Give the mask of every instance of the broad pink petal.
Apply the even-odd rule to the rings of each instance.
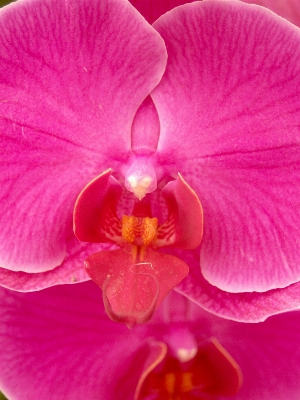
[[[157,108],[161,125],[161,133],[158,148],[158,162],[166,167],[167,174],[174,175],[179,171],[197,193],[203,207],[204,219],[204,234],[201,247],[201,266],[204,277],[213,285],[230,292],[253,291],[261,292],[286,286],[300,280],[300,243],[297,239],[300,234],[299,184],[300,174],[299,120],[300,116],[300,30],[277,16],[258,7],[251,7],[238,1],[203,1],[182,6],[161,17],[154,25],[165,41],[169,57],[167,69],[161,82],[153,92],[152,97]]]
[[[137,109],[162,76],[166,61],[166,52],[162,39],[129,3],[119,0],[84,0],[72,2],[45,0],[26,1],[22,0],[10,5],[0,11],[1,63],[0,69],[1,83],[0,87],[1,167],[1,194],[0,241],[1,267],[16,271],[40,272],[52,269],[61,264],[66,255],[66,241],[72,231],[71,215],[76,198],[84,186],[102,171],[110,167],[117,168],[129,158],[131,125]]]
[[[135,366],[136,378],[128,373],[128,368],[135,357],[135,353],[144,342],[136,334],[128,334],[128,327],[111,322],[104,312],[100,291],[91,281],[83,284],[58,286],[38,292],[22,294],[1,289],[1,323],[0,386],[3,392],[11,399],[37,399],[41,400],[58,399],[72,400],[76,399],[97,400],[132,400],[139,375],[142,371],[142,363]],[[119,388],[117,384],[125,375],[127,384]]]
[[[130,250],[125,249],[113,251],[102,251],[92,255],[87,258],[85,263],[86,271],[96,284],[102,289],[105,308],[110,318],[116,321],[123,322],[131,327],[139,323],[143,323],[149,320],[154,312],[166,296],[188,273],[188,267],[183,261],[176,257],[160,253],[149,248],[145,250],[144,260],[136,263],[134,263]]]
[[[245,3],[259,5],[267,8],[296,25],[300,27],[300,5],[299,0],[241,0]]]
[[[298,282],[282,289],[275,289],[261,293],[254,292],[248,293],[231,293],[223,291],[207,282],[199,271],[199,250],[185,252],[181,251],[171,251],[174,255],[184,260],[189,266],[189,273],[185,279],[175,289],[208,311],[218,316],[241,322],[249,322],[254,323],[264,321],[271,315],[278,314],[288,311],[299,310],[300,286]]]
[[[299,334],[300,324],[300,312],[292,312],[276,316],[271,317],[263,323],[259,324],[254,324],[228,323],[227,328],[224,325],[219,329],[216,324],[213,329],[218,335],[218,339],[239,365],[243,373],[243,383],[240,390],[235,399],[240,400],[258,399],[263,400],[298,400],[300,391],[299,385],[300,379],[300,372],[299,368],[300,356]]]
[[[80,193],[76,201],[73,216],[73,227],[75,235],[79,240],[89,242],[117,242],[122,235],[121,228],[121,222],[117,215],[117,204],[122,192],[122,187],[111,175],[111,170],[107,170],[97,177],[92,180]]]
[[[203,213],[201,204],[196,194],[190,186],[185,181],[179,173],[177,179],[168,183],[163,189],[162,194],[167,204],[169,215],[167,221],[158,228],[156,244],[159,246],[172,246],[184,249],[192,249],[198,247],[201,241],[203,233]]]

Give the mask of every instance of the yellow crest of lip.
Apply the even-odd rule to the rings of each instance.
[[[166,374],[165,373],[164,381],[165,387],[167,391],[170,396],[170,400],[171,399],[175,398],[171,395],[189,392],[194,389],[192,381],[193,376],[192,373],[187,371],[182,373],[176,374],[171,372]],[[178,380],[179,376],[175,376],[179,374],[181,379]],[[180,385],[177,387],[178,383]]]
[[[157,230],[158,222],[157,218],[141,217],[130,216],[124,215],[122,218],[122,237],[128,242],[140,246],[146,246],[150,244],[155,239]]]

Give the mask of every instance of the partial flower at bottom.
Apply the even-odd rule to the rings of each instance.
[[[75,285],[63,285],[28,294],[1,289],[0,325],[0,389],[12,400],[78,400],[115,400],[150,399],[161,400],[177,398],[181,399],[236,400],[298,400],[300,389],[300,346],[299,342],[300,312],[292,312],[271,317],[263,323],[253,324],[238,323],[222,319],[206,312],[182,296],[173,292],[168,295],[149,322],[129,330],[126,326],[111,321],[106,315],[101,299],[101,292],[92,281]]]

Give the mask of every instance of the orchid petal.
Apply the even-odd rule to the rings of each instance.
[[[198,247],[201,241],[203,233],[203,214],[201,204],[196,194],[184,180],[180,174],[178,174],[178,179],[168,183],[163,189],[162,194],[167,204],[169,213],[168,220],[157,229],[157,238],[155,244],[160,247],[163,246],[172,246],[184,249],[192,249]]]
[[[152,250],[148,248],[145,250],[144,261],[134,263],[132,253],[123,250],[109,251],[103,251],[92,255],[87,258],[85,264],[87,273],[93,280],[103,291],[103,299],[106,310],[110,318],[116,321],[123,322],[131,327],[138,323],[142,323],[148,321],[151,317],[153,313],[167,295],[188,273],[188,266],[181,260],[175,257]]]
[[[72,234],[71,214],[77,195],[83,187],[101,171],[109,167],[117,168],[129,158],[131,125],[137,109],[162,76],[166,61],[166,52],[162,39],[129,3],[119,0],[84,0],[72,2],[44,0],[14,2],[0,11],[1,61],[0,111],[1,141],[1,205],[0,236],[1,267],[16,271],[39,272],[49,270],[61,264],[66,255],[66,238]]]
[[[300,243],[297,239],[300,234],[299,220],[300,170],[299,124],[300,112],[300,30],[275,15],[259,8],[234,1],[203,1],[176,8],[160,18],[154,25],[165,41],[169,57],[167,69],[162,80],[152,93],[161,124],[161,131],[157,158],[171,176],[178,169],[196,191],[203,206],[205,226],[201,249],[201,267],[204,277],[213,285],[230,292],[256,291],[261,292],[276,288],[281,288],[300,280]]]
[[[229,323],[227,330],[223,325],[223,333],[215,326],[218,338],[222,344],[239,365],[243,373],[243,384],[236,398],[240,400],[258,399],[265,400],[283,400],[287,399],[292,400],[299,400],[299,385],[300,373],[298,365],[293,363],[299,358],[299,344],[300,312],[293,312],[271,317],[263,323],[259,324],[253,324]]]
[[[138,377],[134,381],[128,374],[127,379],[131,384],[131,392],[127,393],[123,386],[122,396],[117,397],[115,393],[117,381],[122,378],[130,363],[142,343],[141,339],[137,335],[125,336],[128,330],[125,326],[111,322],[107,317],[101,304],[101,294],[98,288],[89,281],[83,284],[59,286],[38,292],[22,294],[0,288],[1,296],[4,300],[1,304],[1,331],[0,338],[1,344],[0,367],[1,371],[0,382],[1,388],[9,398],[46,400],[53,399],[75,400],[80,398],[91,400],[103,399],[110,400],[124,399],[132,400]],[[140,370],[135,365],[136,372]]]
[[[73,215],[74,233],[79,240],[89,242],[111,242],[116,243],[122,236],[120,220],[117,215],[117,204],[122,192],[122,187],[111,175],[111,170],[107,170],[90,182],[82,191],[79,195],[76,202]]]

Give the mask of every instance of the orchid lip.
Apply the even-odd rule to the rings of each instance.
[[[159,294],[159,285],[155,276],[145,273],[139,273],[134,271],[134,266],[138,267],[141,264],[137,264],[130,267],[129,275],[131,276],[132,284],[131,296],[126,296],[126,292],[122,293],[123,288],[117,287],[112,281],[111,288],[109,287],[111,279],[111,275],[108,274],[103,286],[102,293],[105,310],[110,318],[116,321],[125,323],[128,328],[132,328],[137,324],[145,322],[149,320],[154,312]],[[135,292],[138,288],[134,281],[134,273],[143,281],[143,288],[148,292],[152,290],[152,295],[150,298],[150,303],[145,307],[135,299]],[[115,312],[116,307],[114,307],[114,303],[117,299],[117,307],[120,311]],[[122,300],[117,298],[118,294],[122,296]],[[140,263],[144,266],[147,266],[147,263]]]
[[[179,258],[159,252],[157,248],[171,246],[182,248],[190,248],[197,247],[201,241],[203,228],[202,224],[203,220],[201,204],[195,193],[187,184],[180,175],[177,180],[168,183],[162,192],[168,208],[169,215],[166,221],[159,225],[157,217],[152,218],[149,198],[143,199],[135,203],[132,215],[123,215],[121,220],[117,214],[117,204],[122,193],[121,185],[111,176],[111,170],[107,170],[88,184],[79,196],[74,209],[74,231],[78,239],[86,241],[115,243],[120,246],[121,250],[105,251],[93,254],[86,259],[85,264],[86,272],[103,291],[103,299],[108,316],[115,321],[122,322],[131,327],[137,323],[143,323],[149,320],[156,309],[167,295],[187,274],[189,270],[187,264]]]

